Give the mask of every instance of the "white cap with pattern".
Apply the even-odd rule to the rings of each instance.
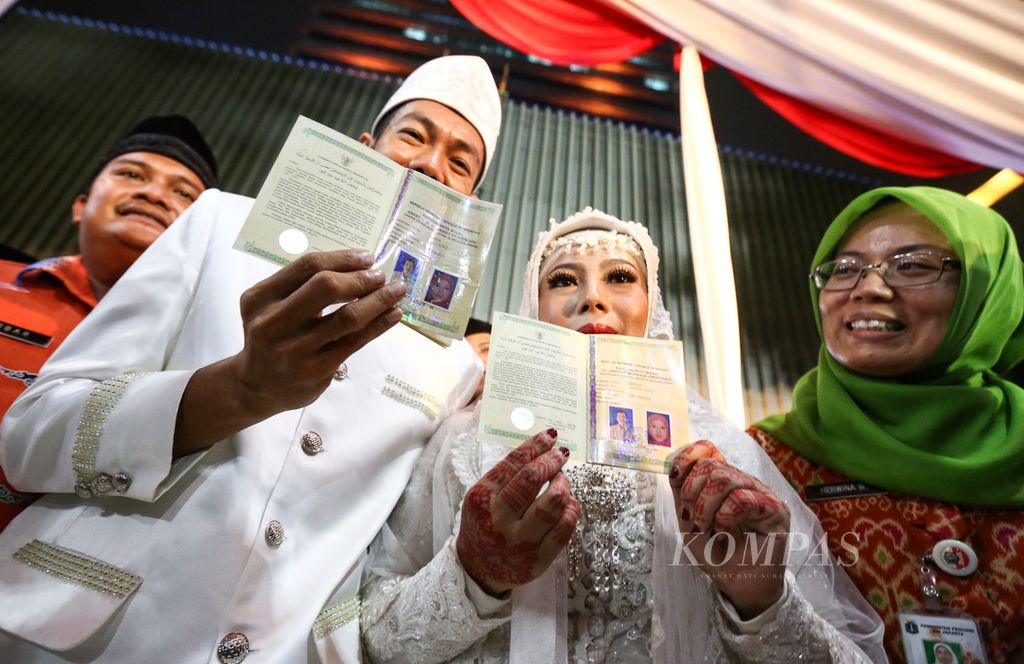
[[[478,181],[482,181],[493,159],[501,123],[501,109],[498,91],[492,74],[486,62],[478,56],[452,55],[429,60],[413,71],[385,104],[372,124],[371,132],[375,134],[379,122],[389,111],[406,102],[419,99],[432,100],[447,106],[461,115],[474,126],[482,138],[485,148],[483,171]]]

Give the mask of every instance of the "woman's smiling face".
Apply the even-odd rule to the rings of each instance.
[[[944,269],[938,281],[918,286],[893,288],[885,283],[877,269],[866,270],[851,290],[839,291],[822,290],[819,295],[819,306],[825,343],[831,355],[848,369],[867,375],[879,377],[899,376],[919,369],[934,355],[946,333],[959,290],[960,270]],[[919,251],[935,252],[956,259],[956,254],[948,240],[939,229],[920,213],[900,202],[880,207],[857,222],[837,250],[835,258],[855,257],[865,264],[876,264],[898,254]]]
[[[609,333],[640,337],[646,333],[648,314],[647,276],[645,267],[634,253],[620,246],[581,252],[565,249],[559,250],[542,264],[538,299],[540,320],[588,334]]]

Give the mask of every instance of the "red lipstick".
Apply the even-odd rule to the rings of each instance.
[[[606,325],[589,323],[577,329],[578,332],[585,334],[618,334],[618,331],[611,327]]]

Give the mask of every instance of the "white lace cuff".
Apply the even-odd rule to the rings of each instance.
[[[372,661],[394,663],[401,662],[420,663],[445,662],[487,636],[492,631],[508,622],[507,602],[486,597],[471,599],[467,576],[458,561],[453,540],[449,540],[428,565],[411,577],[394,577],[373,582],[365,591],[361,625],[363,640]],[[481,611],[493,607],[494,602],[500,603],[496,611]],[[477,586],[476,591],[486,596]],[[482,600],[478,606],[474,600]]]
[[[476,581],[463,570],[466,595],[480,616],[490,616],[508,608],[510,601],[510,596],[504,599],[495,597],[483,590]]]
[[[803,597],[791,572],[786,571],[787,591],[781,600],[768,611],[775,610],[774,619],[761,625],[757,632],[749,633],[742,631],[741,624],[729,625],[728,608],[723,600],[718,601],[720,609],[713,612],[713,621],[726,648],[733,653],[740,662],[756,662],[760,664],[782,664],[796,661],[805,662],[841,664],[869,664],[867,657],[851,642],[826,621],[815,613],[813,606]],[[760,622],[761,615],[747,623]]]
[[[715,600],[717,605],[724,614],[726,625],[732,627],[735,633],[743,635],[757,634],[763,628],[775,620],[781,608],[788,600],[791,594],[789,577],[785,581],[783,593],[777,601],[760,614],[748,620],[743,620],[730,600],[716,589],[713,590]]]

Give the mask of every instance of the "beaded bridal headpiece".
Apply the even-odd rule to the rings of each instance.
[[[542,265],[551,256],[564,248],[573,253],[584,254],[599,250],[604,251],[619,249],[632,253],[640,262],[645,262],[643,251],[631,236],[614,231],[607,230],[585,229],[558,237],[549,243],[544,249],[541,260]]]

